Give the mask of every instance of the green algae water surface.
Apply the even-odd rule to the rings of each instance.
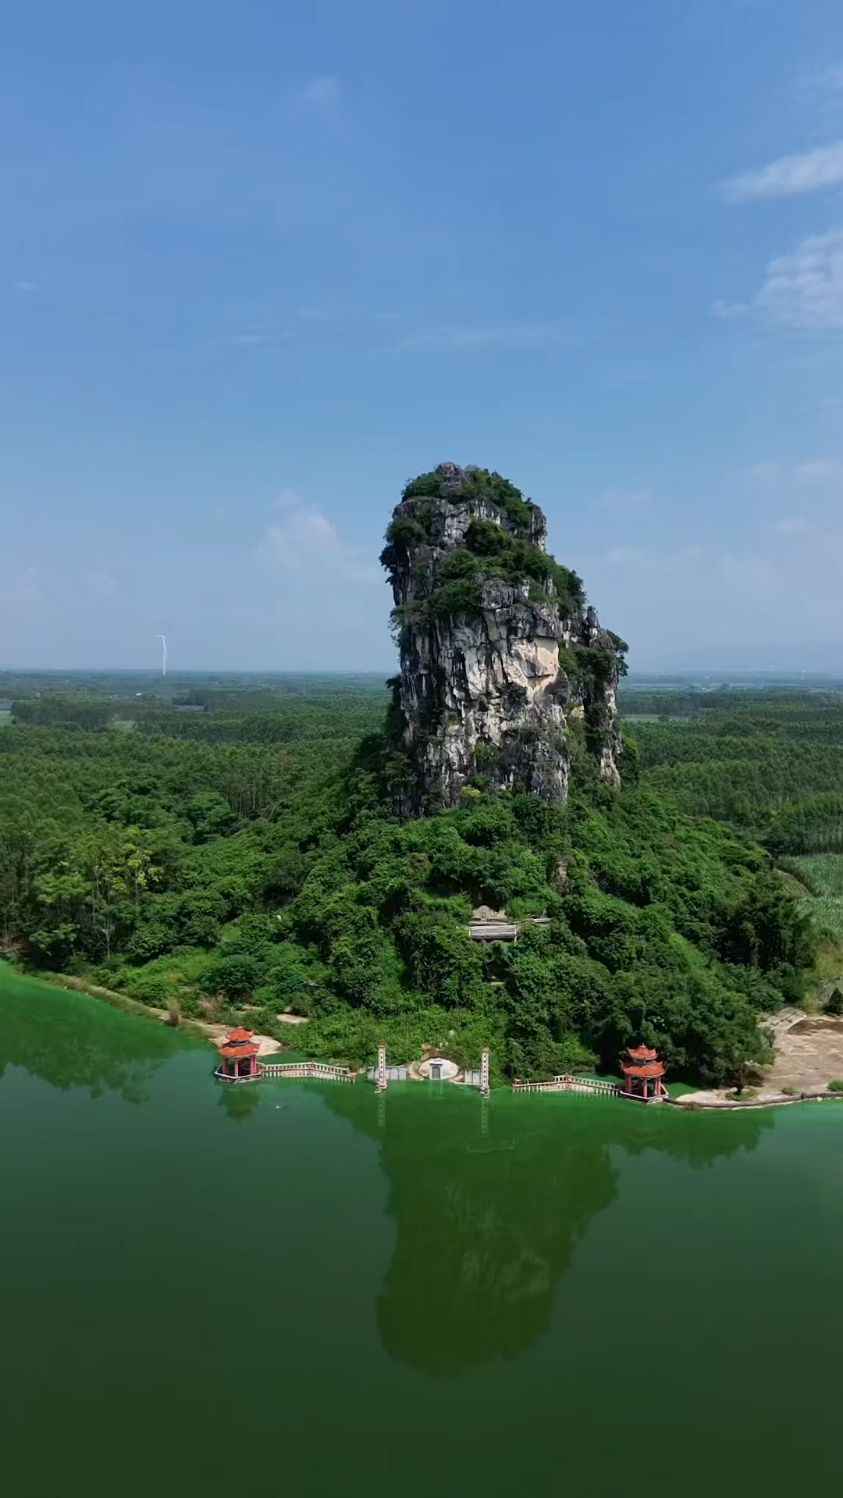
[[[403,1085],[379,1099],[371,1088],[273,1082],[227,1092],[212,1081],[213,1052],[166,1029],[8,972],[0,972],[0,1249],[2,1473],[14,1498],[97,1498],[101,1495],[361,1494],[388,1488],[409,1496],[587,1489],[592,1493],[782,1493],[834,1482],[843,1464],[839,1432],[843,1210],[843,1106],[807,1105],[782,1111],[690,1116],[595,1098],[495,1096],[487,1103],[449,1087]]]

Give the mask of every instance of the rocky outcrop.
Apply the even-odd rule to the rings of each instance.
[[[601,628],[595,610],[586,607],[580,579],[546,552],[546,522],[542,511],[496,474],[446,464],[408,484],[393,514],[382,559],[388,571],[396,606],[393,614],[400,650],[400,674],[394,681],[393,730],[405,771],[397,776],[397,801],[406,815],[456,803],[467,789],[494,786],[528,790],[555,804],[565,801],[573,757],[592,755],[604,780],[618,784],[621,743],[617,725],[616,691],[623,641]]]

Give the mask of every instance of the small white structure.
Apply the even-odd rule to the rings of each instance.
[[[438,1056],[431,1056],[420,1063],[418,1069],[420,1077],[426,1080],[439,1081],[452,1081],[459,1075],[459,1067],[452,1061],[446,1058]]]

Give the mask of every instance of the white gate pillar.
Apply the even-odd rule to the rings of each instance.
[[[378,1049],[377,1080],[376,1086],[378,1091],[382,1092],[386,1090],[387,1086],[386,1049],[385,1043],[381,1042]]]
[[[482,1052],[481,1062],[480,1085],[480,1092],[483,1097],[488,1097],[490,1092],[489,1068],[490,1054],[488,1049],[484,1048]]]

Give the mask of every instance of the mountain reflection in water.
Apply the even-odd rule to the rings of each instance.
[[[428,1107],[421,1108],[418,1085],[391,1089],[380,1109],[360,1107],[361,1099],[342,1089],[325,1095],[329,1107],[380,1140],[382,1165],[389,1182],[388,1211],[396,1223],[397,1241],[377,1308],[383,1345],[392,1356],[431,1376],[446,1376],[524,1352],[549,1326],[555,1293],[594,1217],[614,1202],[618,1184],[618,1153],[663,1152],[695,1170],[755,1146],[773,1120],[769,1113],[753,1111],[730,1116],[728,1133],[714,1120],[607,1099],[493,1097],[488,1101],[431,1087]]]

